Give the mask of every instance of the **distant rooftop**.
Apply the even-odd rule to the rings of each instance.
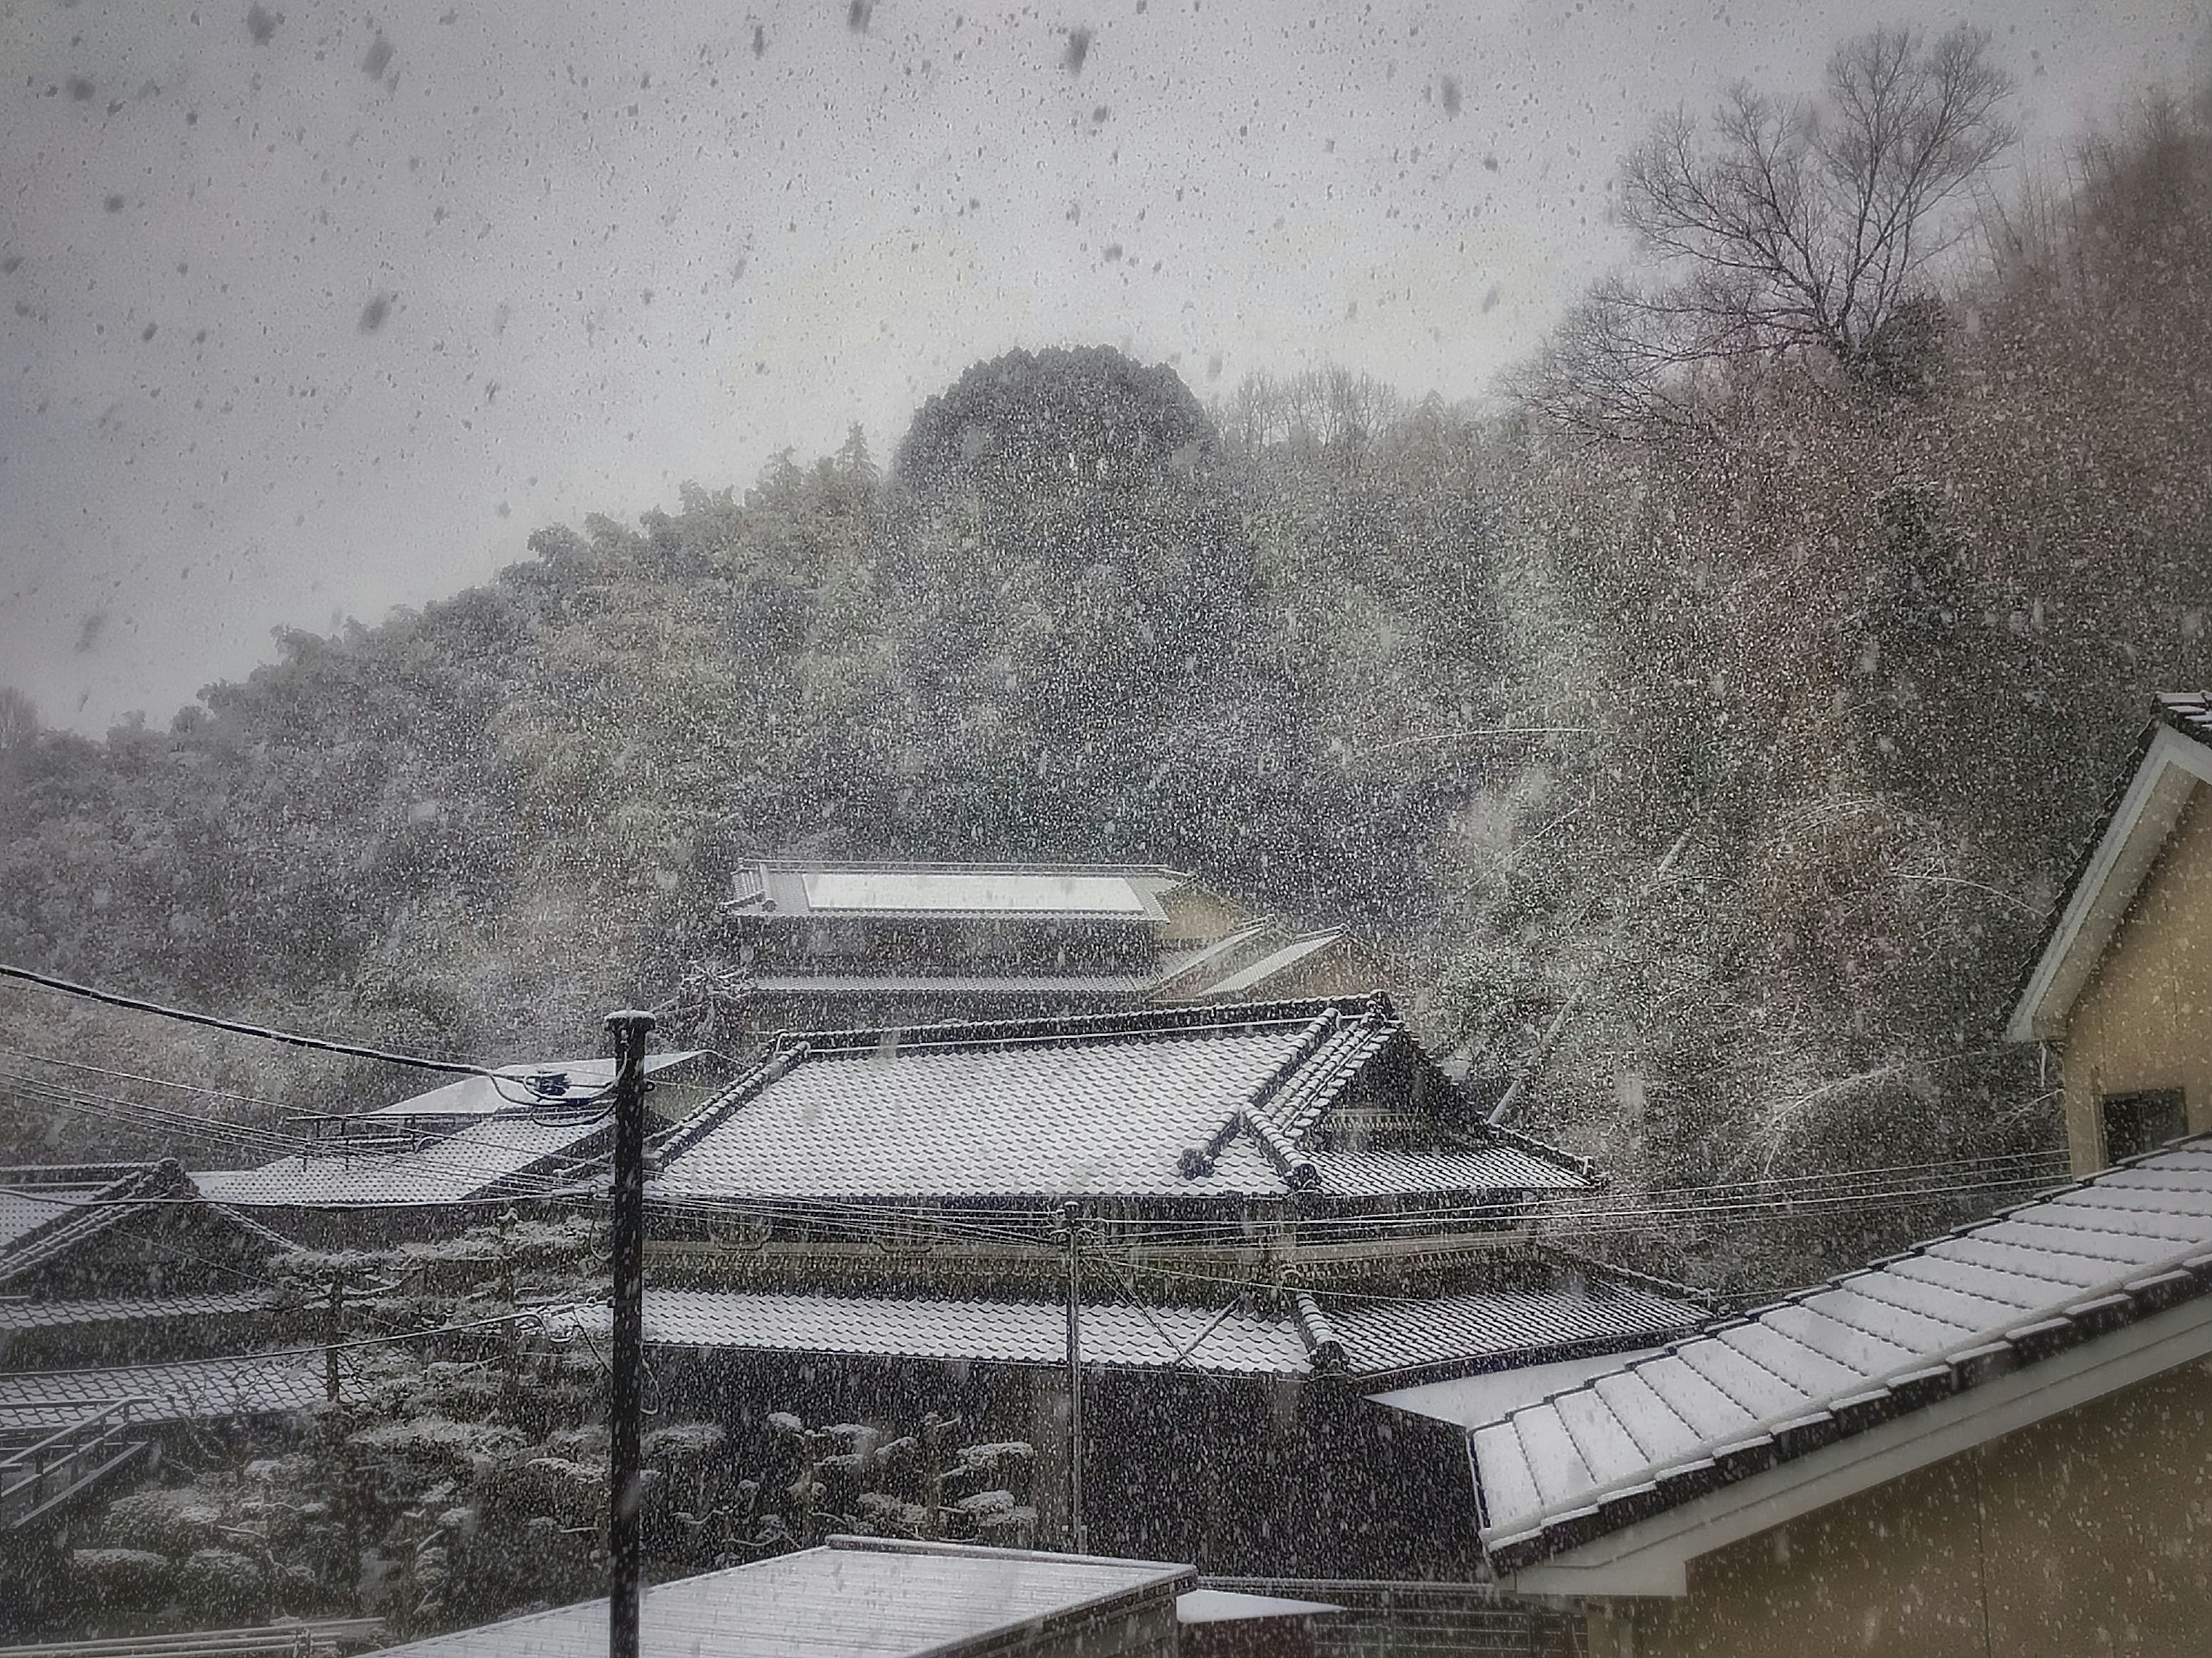
[[[1054,1625],[1148,1604],[1166,1605],[1197,1582],[1189,1566],[939,1543],[834,1536],[823,1546],[646,1588],[640,1619],[641,1658],[689,1658],[744,1653],[745,1658],[909,1658],[1013,1650],[1009,1637],[1050,1633]],[[389,1658],[600,1658],[609,1645],[607,1602],[601,1599],[386,1649]]]
[[[499,1080],[480,1076],[462,1078],[365,1114],[380,1117],[478,1118],[565,1104],[581,1104],[611,1087],[614,1078],[614,1060],[594,1057],[500,1066]],[[648,1077],[700,1058],[697,1049],[648,1054],[644,1064]],[[560,1078],[557,1088],[548,1084],[546,1078]]]
[[[310,1151],[252,1169],[199,1173],[191,1177],[201,1192],[221,1204],[242,1207],[388,1208],[430,1206],[497,1195],[519,1195],[551,1184],[572,1163],[595,1151],[608,1133],[604,1115],[540,1121],[520,1114],[486,1118],[447,1138],[408,1151]]]
[[[782,917],[1047,918],[1149,925],[1165,919],[1160,899],[1190,878],[1158,866],[764,860],[739,869],[728,908],[732,914]]]

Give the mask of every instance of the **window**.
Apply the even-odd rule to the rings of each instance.
[[[2178,1090],[2145,1091],[2111,1096],[2103,1101],[2102,1117],[2106,1162],[2116,1162],[2148,1151],[2185,1133],[2185,1121],[2184,1095]]]

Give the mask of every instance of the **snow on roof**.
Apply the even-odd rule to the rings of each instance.
[[[729,908],[737,914],[782,917],[869,915],[949,918],[1040,918],[1150,923],[1165,919],[1159,898],[1188,881],[1177,872],[1156,866],[766,860],[740,870]]]
[[[60,1428],[77,1419],[86,1409],[125,1399],[133,1400],[133,1421],[144,1423],[200,1420],[238,1415],[263,1415],[311,1407],[325,1396],[321,1355],[285,1352],[187,1361],[168,1364],[0,1374],[0,1429]]]
[[[1484,1546],[1500,1570],[1516,1570],[1767,1467],[1775,1466],[2119,1328],[2212,1288],[2212,1136],[2198,1136],[2129,1162],[1689,1338],[1505,1413],[1471,1436],[1486,1513]]]
[[[483,1117],[528,1110],[533,1107],[583,1102],[612,1086],[615,1060],[597,1057],[499,1066],[500,1082],[483,1077],[465,1077],[427,1092],[364,1114],[372,1117]],[[647,1075],[655,1075],[701,1057],[698,1049],[648,1054],[644,1063]],[[540,1092],[538,1079],[555,1077],[564,1079],[557,1091]]]
[[[1541,1352],[1648,1341],[1691,1329],[1703,1315],[1698,1306],[1601,1273],[1587,1281],[1470,1291],[1428,1297],[1306,1295],[1306,1311],[1246,1309],[1224,1291],[1224,1304],[1137,1304],[1116,1299],[1082,1308],[1081,1339],[1085,1363],[1098,1366],[1230,1374],[1302,1376],[1323,1371],[1376,1376],[1489,1364]],[[1065,1363],[1066,1309],[1060,1300],[840,1295],[801,1291],[684,1290],[649,1287],[644,1301],[647,1340],[663,1346],[1052,1365]],[[604,1328],[606,1309],[587,1305],[562,1316],[586,1328]]]
[[[1269,981],[1302,963],[1337,943],[1346,935],[1341,928],[1293,939],[1279,949],[1194,993],[1210,997],[1243,996],[1264,988]]]
[[[1455,1149],[1433,1152],[1307,1153],[1300,1142],[1385,1049],[1419,1050],[1384,998],[1136,1011],[1117,1015],[788,1036],[775,1058],[677,1129],[661,1146],[661,1172],[648,1188],[657,1200],[1116,1197],[1190,1199],[1286,1195],[1297,1189],[1343,1198],[1567,1188],[1589,1183],[1587,1164],[1534,1142],[1470,1125]]]
[[[275,1248],[285,1242],[255,1222],[207,1200],[195,1177],[185,1174],[173,1160],[158,1163],[8,1170],[9,1184],[0,1187],[0,1285],[22,1280],[124,1223],[161,1206],[185,1203]]]
[[[1048,1636],[1062,1619],[1094,1617],[1109,1604],[1161,1602],[1196,1584],[1194,1570],[1185,1565],[882,1539],[832,1537],[824,1546],[645,1588],[640,1618],[641,1658],[696,1658],[699,1654],[744,1651],[747,1658],[910,1658],[1001,1648],[1003,1639],[1016,1633]],[[601,1599],[389,1649],[387,1658],[598,1658],[608,1649],[607,1601]]]
[[[251,1170],[204,1172],[191,1177],[205,1195],[228,1206],[324,1207],[423,1206],[459,1202],[551,1178],[570,1162],[591,1154],[608,1132],[604,1116],[540,1121],[520,1114],[491,1118],[415,1150],[401,1151],[307,1151]]]

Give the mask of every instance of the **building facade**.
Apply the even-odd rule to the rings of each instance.
[[[2190,1133],[2212,1128],[2212,705],[2203,693],[2166,695],[2060,902],[2012,1013],[2007,1033],[2014,1041],[2041,1042],[2057,1058],[2072,1167],[2082,1174]]]

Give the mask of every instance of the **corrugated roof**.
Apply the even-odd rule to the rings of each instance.
[[[1018,1631],[1099,1612],[1116,1601],[1164,1603],[1197,1580],[1188,1566],[952,1545],[839,1537],[822,1546],[645,1588],[640,1616],[641,1658],[690,1658],[743,1652],[744,1658],[910,1658],[957,1653]],[[608,1644],[607,1602],[603,1599],[386,1649],[395,1658],[599,1658]]]
[[[356,1155],[337,1152],[292,1156],[257,1169],[204,1173],[193,1177],[203,1193],[220,1203],[248,1207],[273,1206],[350,1207],[422,1206],[463,1201],[550,1177],[573,1159],[588,1154],[608,1131],[604,1119],[540,1121],[519,1114],[478,1123],[415,1151]]]
[[[280,1353],[185,1361],[170,1364],[0,1374],[0,1428],[60,1427],[76,1420],[87,1407],[126,1398],[143,1401],[134,1408],[134,1420],[143,1422],[201,1420],[240,1414],[260,1415],[311,1407],[325,1396],[320,1355]]]
[[[2212,1281],[2212,1137],[2198,1136],[2112,1169],[1703,1333],[1527,1406],[1472,1435],[1486,1516],[1483,1541],[1501,1569],[1516,1569],[1721,1485],[1916,1409],[2203,1292]]]
[[[1454,1149],[1436,1153],[1306,1153],[1301,1143],[1372,1060],[1398,1044],[1426,1063],[1383,997],[1216,1007],[1148,1009],[1117,1015],[787,1036],[775,1058],[669,1135],[650,1192],[659,1201],[1109,1198],[1191,1200],[1286,1196],[1296,1190],[1364,1200],[1403,1193],[1553,1189],[1587,1183],[1587,1165],[1533,1142],[1461,1123]],[[1430,1110],[1450,1097],[1440,1084]]]

